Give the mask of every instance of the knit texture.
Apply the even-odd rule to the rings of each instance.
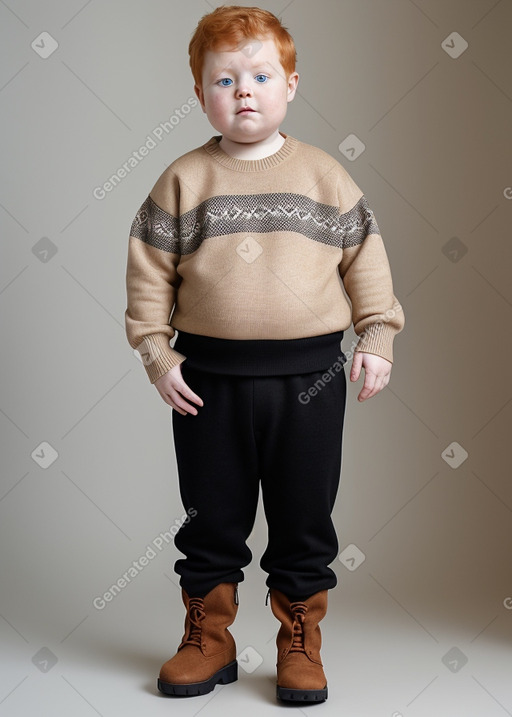
[[[393,362],[393,339],[405,324],[403,311],[393,292],[391,271],[377,221],[367,199],[344,167],[328,153],[282,132],[285,142],[277,152],[258,161],[232,158],[219,146],[220,136],[213,136],[208,142],[176,159],[163,172],[140,207],[131,225],[126,273],[127,305],[125,323],[128,343],[139,352],[151,383],[187,357],[169,345],[177,330],[198,336],[237,341],[304,339],[344,331],[353,323],[358,340],[355,350],[377,354]]]

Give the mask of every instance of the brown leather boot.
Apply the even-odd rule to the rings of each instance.
[[[238,609],[238,594],[237,583],[220,583],[203,598],[190,597],[182,587],[182,598],[187,611],[185,619],[185,632],[176,654],[162,666],[158,680],[158,690],[167,695],[194,696],[205,694],[212,691],[217,683],[227,684],[236,681],[238,676],[238,664],[236,658],[236,645],[232,635],[227,628],[234,622]]]
[[[277,698],[288,701],[321,702],[327,699],[327,681],[324,673],[320,655],[321,637],[319,622],[325,615],[327,610],[327,589],[314,594],[304,601],[291,602],[283,592],[271,587],[266,595],[270,594],[271,608],[273,613],[281,623],[276,639],[277,647],[277,681],[276,690]]]

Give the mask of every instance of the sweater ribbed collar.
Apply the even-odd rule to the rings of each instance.
[[[221,164],[231,169],[244,172],[254,172],[267,170],[277,166],[293,153],[298,148],[299,140],[283,132],[279,132],[285,139],[284,143],[278,151],[267,157],[253,160],[243,159],[239,159],[227,154],[219,145],[222,135],[214,136],[207,142],[202,147],[216,160]]]

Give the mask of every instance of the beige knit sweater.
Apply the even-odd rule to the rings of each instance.
[[[225,153],[219,145],[220,135],[178,158],[163,172],[135,216],[130,231],[126,275],[127,301],[125,324],[129,344],[140,352],[151,383],[187,357],[169,346],[176,330],[221,339],[293,339],[317,336],[347,329],[352,323],[359,338],[355,350],[377,354],[393,362],[393,339],[405,324],[403,311],[393,292],[390,267],[377,222],[365,196],[342,165],[326,152],[282,132],[285,142],[275,154],[260,160],[240,160]]]

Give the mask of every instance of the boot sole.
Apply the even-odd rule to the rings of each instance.
[[[277,685],[276,694],[278,699],[285,701],[296,702],[322,702],[326,700],[328,696],[328,692],[327,687],[319,690],[305,690],[289,688],[284,688]]]
[[[238,679],[238,662],[235,660],[216,672],[212,677],[207,680],[200,682],[184,684],[167,683],[160,680],[157,681],[158,690],[165,695],[182,696],[194,696],[206,694],[212,691],[218,683],[226,684],[234,682]]]

